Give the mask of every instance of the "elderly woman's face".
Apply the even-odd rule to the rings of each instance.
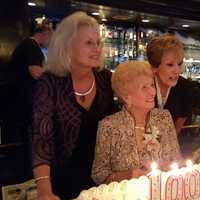
[[[77,35],[73,41],[72,44],[72,55],[71,60],[72,58],[72,64],[76,65],[80,67],[85,67],[90,68],[95,67],[99,67],[101,63],[102,44],[100,36],[99,31],[98,29],[86,26],[84,26],[79,28]]]
[[[142,75],[140,76],[135,78],[133,82],[130,86],[130,93],[129,95],[131,99],[131,102],[130,102],[133,107],[134,108],[138,108],[148,110],[152,109],[154,106],[154,100],[156,92],[155,86],[154,82],[153,77],[145,76],[146,75]]]
[[[172,87],[176,85],[180,74],[183,61],[183,52],[169,51],[164,53],[161,59],[161,62],[159,66],[156,70],[156,73],[161,84],[162,84],[167,87]]]

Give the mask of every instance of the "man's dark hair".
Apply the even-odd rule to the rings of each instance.
[[[49,25],[45,24],[37,25],[39,24],[35,25],[35,26],[32,31],[31,35],[33,35],[37,33],[43,33],[41,32],[51,31],[51,27],[50,29]]]

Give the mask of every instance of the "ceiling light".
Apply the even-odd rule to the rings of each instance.
[[[187,24],[183,24],[182,27],[187,28],[191,26]]]
[[[42,17],[38,17],[36,19],[35,17],[35,21],[38,23],[36,24],[42,24],[43,20],[43,18]]]
[[[152,34],[153,32],[153,30],[148,30],[148,34]]]
[[[142,22],[147,23],[151,21],[148,19],[142,19]]]
[[[99,15],[99,12],[95,12],[91,13],[92,15],[97,16]]]
[[[31,6],[36,6],[36,3],[32,2],[28,2],[28,5]]]
[[[105,21],[104,22],[108,20],[106,18],[102,18],[101,21]]]

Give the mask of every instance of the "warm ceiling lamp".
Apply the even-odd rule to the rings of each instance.
[[[95,16],[98,16],[99,14],[99,12],[92,12],[91,14]]]
[[[36,6],[36,3],[32,2],[28,2],[28,5],[31,6]]]
[[[191,26],[187,24],[183,24],[182,27],[187,28]]]
[[[141,21],[145,23],[147,23],[151,21],[148,19],[142,19]]]
[[[105,18],[103,18],[100,20],[106,22],[108,20]]]

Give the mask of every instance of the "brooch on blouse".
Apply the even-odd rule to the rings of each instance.
[[[153,126],[152,127],[148,127],[145,132],[144,137],[144,141],[147,143],[153,140],[153,141],[156,140],[160,143],[161,136],[159,131],[157,127]]]
[[[157,160],[158,161],[160,157],[161,144],[160,143],[161,136],[159,131],[157,127],[152,126],[152,127],[147,128],[147,129],[144,135],[144,142],[146,145],[146,149],[149,154],[149,157],[150,155],[152,161],[155,160]]]

